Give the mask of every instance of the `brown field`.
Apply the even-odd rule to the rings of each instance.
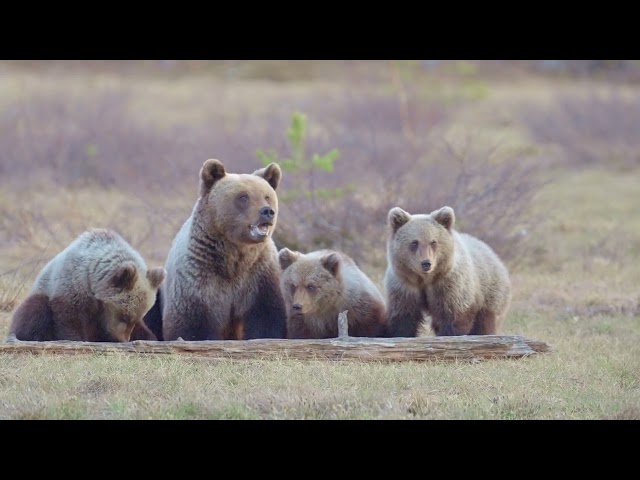
[[[373,363],[272,360],[243,361],[133,356],[0,356],[0,419],[640,419],[640,109],[640,87],[637,63],[621,72],[609,64],[595,71],[576,68],[563,72],[542,72],[522,63],[445,62],[428,68],[421,62],[63,62],[0,62],[0,69],[0,339],[7,335],[12,310],[26,296],[39,269],[83,230],[96,226],[115,228],[143,254],[149,265],[163,265],[173,237],[196,201],[199,168],[206,158],[220,158],[231,172],[249,172],[262,166],[255,150],[275,149],[282,158],[291,154],[286,134],[293,112],[308,116],[307,155],[340,149],[333,171],[284,171],[280,194],[284,200],[305,191],[313,194],[282,201],[275,238],[278,245],[305,251],[329,246],[349,252],[380,287],[386,264],[384,224],[389,208],[397,205],[413,213],[427,212],[448,204],[456,210],[458,227],[491,243],[510,268],[514,290],[513,303],[502,333],[526,336],[551,343],[554,352],[517,360],[495,360],[478,363]]]

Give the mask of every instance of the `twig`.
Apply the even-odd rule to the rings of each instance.
[[[348,328],[347,311],[344,311],[338,314],[338,337],[341,338],[348,337]]]

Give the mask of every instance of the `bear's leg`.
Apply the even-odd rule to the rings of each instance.
[[[481,310],[476,316],[473,326],[471,330],[470,335],[496,335],[496,314],[490,311]]]
[[[223,339],[220,327],[221,323],[214,315],[214,312],[210,311],[216,306],[207,307],[198,299],[191,298],[180,302],[185,307],[181,309],[176,308],[176,305],[166,305],[164,310],[162,326],[163,330],[162,334],[165,341],[174,341],[180,338],[186,341],[220,340]]]
[[[156,295],[156,300],[154,304],[150,310],[145,314],[144,318],[144,322],[150,331],[153,333],[157,340],[163,340],[162,333],[162,314],[160,294],[161,290],[159,289]]]
[[[150,340],[154,341],[158,340],[154,333],[143,323],[145,322],[140,322],[135,325],[131,333],[130,341],[139,340]]]
[[[93,329],[96,322],[96,318],[101,315],[100,304],[94,298],[74,296],[68,299],[65,297],[59,297],[51,299],[50,304],[53,315],[54,340],[85,341],[99,341],[96,339],[92,338]]]
[[[349,327],[349,336],[368,337],[385,337],[387,334],[387,328],[385,316],[385,310],[384,306],[379,304],[372,300],[367,306],[369,308],[363,308],[361,312],[347,312]]]
[[[232,317],[224,324],[221,330],[221,339],[226,340],[240,340],[244,339],[244,324],[241,318],[236,317]]]
[[[471,311],[467,313],[451,315],[445,315],[437,313],[433,313],[431,326],[436,336],[457,336],[470,334],[475,316]]]
[[[434,317],[432,320],[432,328],[436,336],[454,336],[465,335],[457,329],[452,322],[448,321],[437,321]]]
[[[403,292],[402,287],[394,288],[392,284],[387,287],[389,289],[387,309],[388,315],[386,332],[385,336],[392,337],[416,337],[420,326],[424,320],[423,311],[423,303],[418,295],[409,295],[405,292]]]
[[[287,322],[287,338],[292,339],[309,339],[314,338],[313,333],[305,326],[303,320],[294,319]]]
[[[259,287],[256,292],[251,292],[254,296],[246,300],[252,303],[244,316],[244,339],[267,338],[287,338],[287,328],[286,321],[287,317],[284,299],[278,283],[272,279],[264,277],[258,280]]]
[[[54,324],[54,339],[58,340],[81,341],[92,341],[84,336],[82,329],[72,324],[68,323],[62,323],[57,320]]]
[[[26,298],[14,312],[10,332],[14,334],[18,340],[27,341],[48,341],[53,340],[53,313],[49,304],[49,299],[46,295],[40,294],[34,294]]]
[[[389,307],[390,313],[388,323],[388,336],[393,337],[416,337],[418,330],[424,319],[422,309],[418,306],[400,305],[390,302]]]

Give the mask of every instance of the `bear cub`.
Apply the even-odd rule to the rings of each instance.
[[[80,235],[68,246],[47,263],[37,276],[30,293],[14,312],[9,332],[19,340],[34,341],[68,340],[98,342],[127,342],[131,340],[157,340],[143,322],[143,317],[154,303],[157,292],[166,275],[163,267],[148,269],[141,255],[116,232],[106,229],[90,229]]]
[[[338,336],[338,314],[347,309],[348,331],[349,336],[372,337],[379,337],[385,334],[386,311],[384,298],[373,282],[359,269],[354,260],[345,254],[334,250],[319,250],[305,254],[284,248],[279,251],[280,265],[283,271],[281,283],[288,314],[288,338],[332,338]]]
[[[436,336],[496,334],[503,322],[511,301],[511,285],[507,269],[497,255],[486,243],[471,235],[454,230],[455,216],[452,207],[446,206],[427,214],[410,214],[397,206],[388,212],[389,236],[387,242],[388,265],[384,280],[387,299],[390,337],[415,337],[424,319],[423,314],[431,314],[431,327]]]

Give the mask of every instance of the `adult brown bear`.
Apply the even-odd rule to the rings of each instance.
[[[250,174],[227,173],[220,160],[210,159],[205,161],[200,171],[200,195],[193,208],[192,213],[174,239],[166,263],[167,277],[159,296],[159,308],[154,309],[147,317],[148,324],[162,324],[162,338],[169,341],[181,338],[188,341],[204,340],[271,338],[286,338],[286,311],[280,285],[280,269],[277,249],[271,237],[277,224],[278,202],[276,191],[281,178],[281,169],[275,162]]]

